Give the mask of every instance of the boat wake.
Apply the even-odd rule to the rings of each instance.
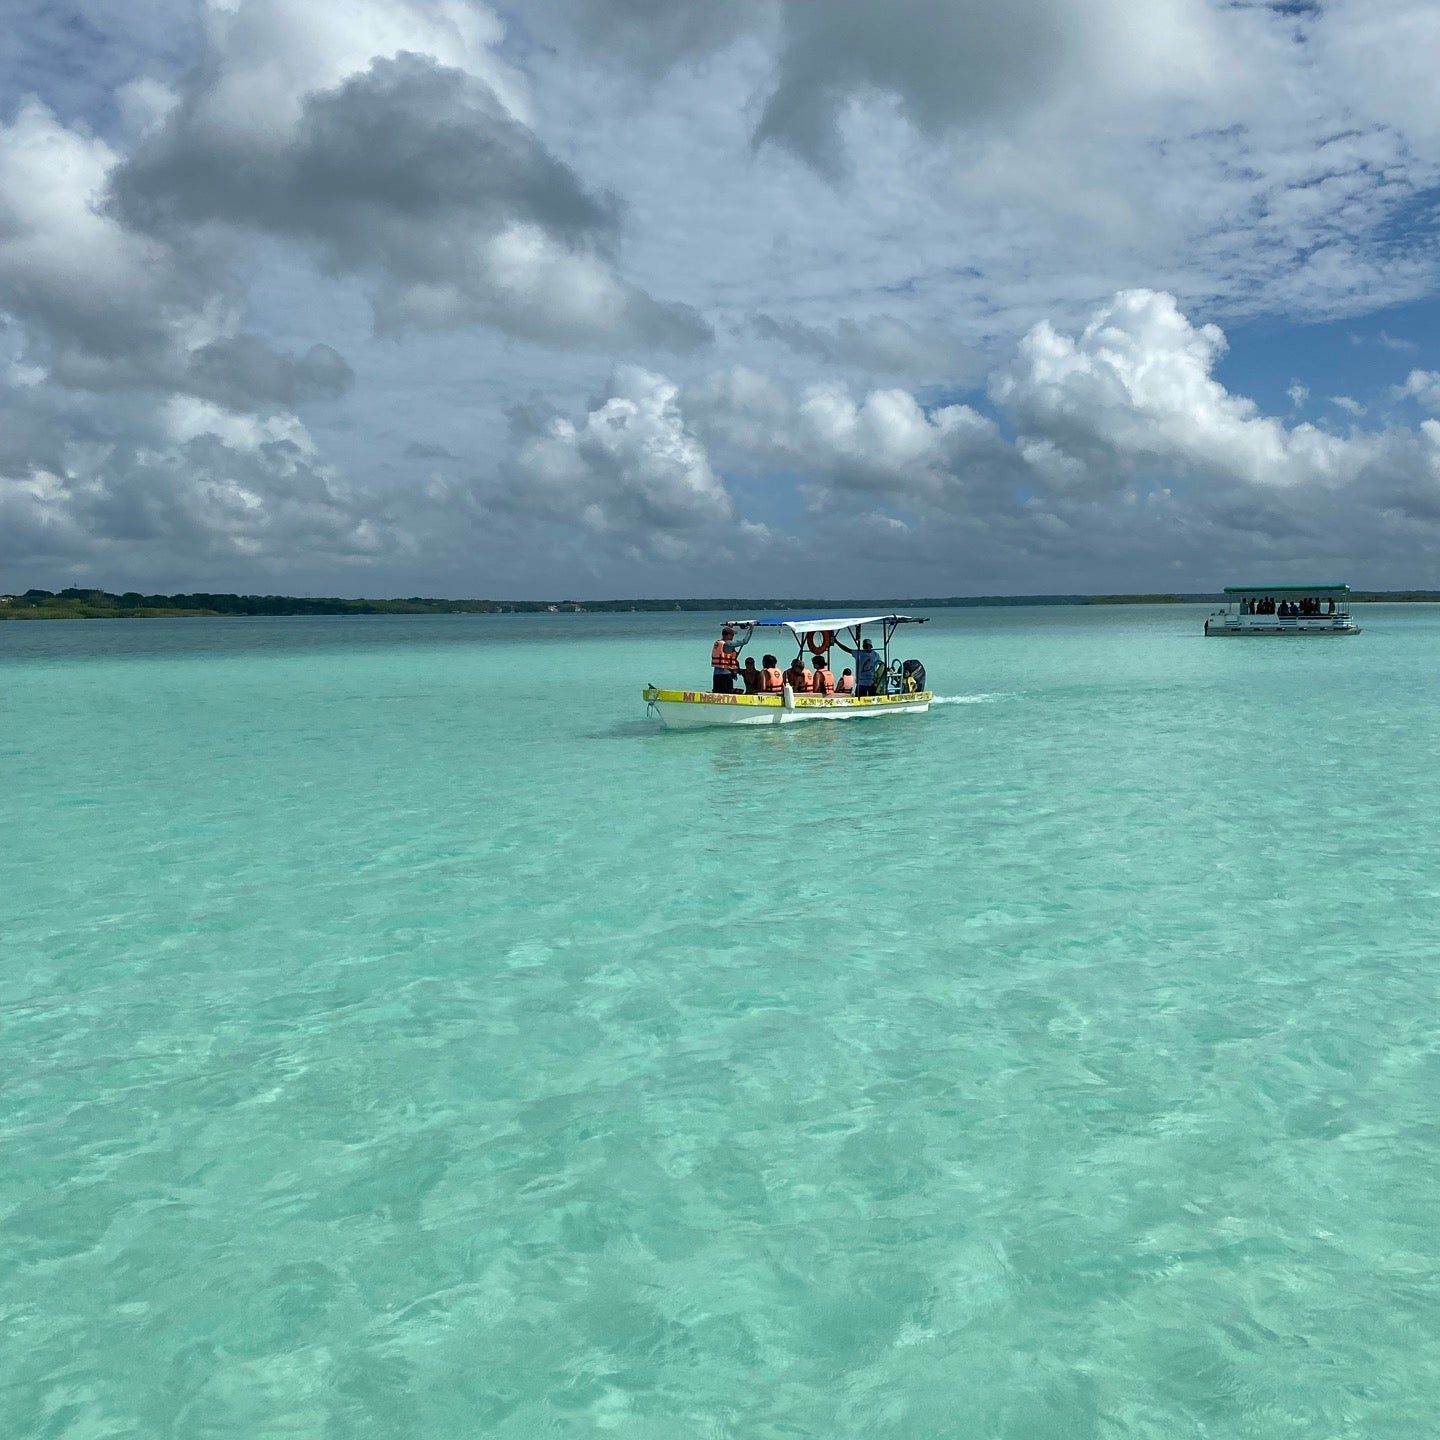
[[[945,705],[963,705],[993,703],[1014,697],[1000,692],[993,693],[981,693],[970,695],[934,696],[931,702],[932,706]]]

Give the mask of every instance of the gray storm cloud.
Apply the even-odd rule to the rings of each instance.
[[[774,68],[752,133],[756,144],[778,144],[829,174],[838,174],[843,162],[842,123],[851,104],[879,100],[894,106],[921,132],[935,138],[956,130],[988,130],[1067,98],[1133,100],[1158,92],[1185,93],[1207,86],[1220,50],[1210,8],[1200,0],[1153,0],[1143,7],[1124,0],[1015,0],[1000,6],[985,0],[893,0],[882,6],[863,0],[782,0],[715,6],[704,0],[576,0],[567,8],[571,21],[593,44],[608,32],[613,47],[644,69],[662,69],[729,44],[752,27],[774,26],[779,33]]]
[[[658,302],[621,278],[614,264],[620,229],[616,202],[589,192],[572,169],[549,153],[530,129],[514,118],[488,81],[423,56],[404,54],[375,62],[332,89],[304,95],[294,125],[262,137],[216,120],[201,88],[181,102],[162,129],[116,170],[111,183],[119,215],[138,231],[166,236],[209,222],[290,238],[310,246],[328,270],[370,278],[380,327],[451,327],[484,322],[528,339],[561,344],[643,345],[685,350],[709,339],[706,322],[684,306]]]

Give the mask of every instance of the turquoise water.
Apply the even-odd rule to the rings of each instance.
[[[668,735],[644,719],[641,685],[703,681],[713,626],[692,615],[34,623],[0,626],[0,1160],[0,1434],[66,1440],[619,1436],[638,1440],[941,1437],[1410,1437],[1431,1432],[1440,1402],[1440,872],[1439,609],[1370,606],[1356,640],[1204,642],[1194,607],[943,611],[914,646],[948,705],[882,722]]]

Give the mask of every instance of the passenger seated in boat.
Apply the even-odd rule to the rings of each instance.
[[[762,690],[763,678],[761,671],[757,668],[754,656],[746,657],[744,666],[740,673],[746,694],[756,694]]]
[[[813,658],[814,673],[811,679],[812,692],[824,695],[834,694],[835,683],[833,674],[828,667],[825,654],[816,654]]]
[[[780,694],[783,688],[784,677],[778,666],[777,657],[772,654],[764,654],[762,662],[762,690],[766,693]]]
[[[836,694],[854,694],[854,680],[852,670],[847,667],[843,671],[836,683]]]
[[[797,694],[810,692],[811,688],[810,678],[804,667],[803,659],[797,655],[790,667],[785,673],[784,680],[789,683],[793,692]]]

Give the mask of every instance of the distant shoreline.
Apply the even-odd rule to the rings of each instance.
[[[234,616],[294,616],[367,615],[726,612],[736,617],[780,612],[866,611],[883,602],[794,598],[698,598],[526,601],[413,597],[401,599],[359,599],[228,594],[201,592],[168,595],[71,589],[54,592],[33,589],[17,595],[0,595],[0,619],[77,619],[210,618]],[[1222,603],[1220,593],[1156,593],[1152,594],[967,596],[927,597],[886,603],[920,611],[951,608]],[[1403,591],[1353,591],[1353,603],[1440,603],[1440,591],[1407,590]]]

